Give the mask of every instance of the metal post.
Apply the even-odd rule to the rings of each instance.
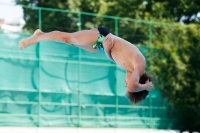
[[[119,19],[115,18],[115,35],[118,36],[118,20]]]
[[[116,88],[115,98],[116,100],[115,109],[116,113],[115,118],[115,126],[117,129],[118,125],[118,98],[117,87],[118,89],[117,84],[117,65],[115,65],[116,77],[116,82],[115,80],[116,84],[115,86]],[[119,19],[115,18],[115,35],[118,36],[118,20]]]
[[[81,113],[81,99],[80,84],[80,80],[81,66],[81,48],[79,48],[79,62],[78,67],[79,65],[78,72],[78,127],[82,126],[81,125],[81,119],[80,121]],[[78,13],[78,29],[80,32],[81,28],[81,24],[82,18],[81,13]]]
[[[39,57],[38,64],[38,127],[40,127],[41,123],[40,125],[41,110],[41,106],[40,108],[41,104],[41,92],[40,88],[41,90],[40,85],[40,79],[41,71],[40,73],[41,69],[40,56],[40,43],[38,43],[38,52],[37,50],[38,54],[38,59]],[[42,20],[42,17],[41,8],[38,8],[38,25],[39,29],[43,30],[42,29],[42,22],[41,24]]]
[[[152,23],[149,23],[148,26],[148,44],[151,48],[152,42]]]
[[[38,8],[38,19],[39,17],[38,22],[38,28],[42,30],[42,12],[41,14],[42,10],[41,8]]]
[[[152,121],[153,123],[152,110],[152,96],[150,92],[149,95],[149,120],[150,118],[149,123],[150,128],[154,127],[153,126]],[[152,44],[152,23],[149,23],[148,26],[148,44],[150,48]]]

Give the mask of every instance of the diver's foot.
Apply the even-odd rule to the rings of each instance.
[[[28,38],[22,39],[19,43],[19,49],[21,50],[28,46],[29,46],[35,43],[34,38],[35,40],[35,36],[36,37],[43,34],[43,32],[41,30],[37,29],[34,33],[33,35]]]

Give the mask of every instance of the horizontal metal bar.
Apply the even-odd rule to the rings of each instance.
[[[54,105],[61,106],[78,106],[78,103],[68,103],[52,102],[42,102],[41,100],[40,105],[49,105],[56,106]],[[8,101],[8,100],[6,101],[0,101],[0,104],[33,104],[37,105],[38,103],[39,102],[23,101],[10,101],[12,100]],[[81,106],[84,107],[82,106],[86,107],[90,106],[93,107],[91,106],[96,107],[96,106],[99,107],[107,107],[114,108],[116,107],[115,104],[94,104],[82,103]],[[136,106],[130,105],[118,105],[118,108],[126,108],[141,109],[149,109],[149,106],[144,106],[140,105]],[[155,106],[151,108],[154,109],[160,109],[164,110],[167,108],[165,107],[161,107]]]
[[[24,8],[35,9],[39,10],[38,9],[49,11],[60,12],[69,13],[78,14],[76,15],[81,14],[90,16],[101,17],[111,19],[115,20],[113,19],[123,20],[135,22],[141,23],[145,23],[150,24],[148,23],[154,24],[158,24],[168,26],[173,26],[180,25],[180,23],[176,24],[173,24],[161,22],[150,21],[144,20],[140,20],[136,19],[128,18],[113,16],[98,14],[86,12],[82,12],[67,10],[53,8],[39,7],[34,6],[20,5],[19,4],[15,5],[16,6],[20,6]],[[14,6],[14,5],[4,3],[0,3],[0,4],[10,6]]]
[[[145,120],[149,120],[151,119],[156,121],[160,120],[158,121],[162,120],[160,121],[167,120],[177,120],[175,119],[171,119],[170,117],[170,119],[166,117],[152,117],[154,118],[147,117],[143,117],[127,116],[122,116],[118,115],[118,119],[121,120],[119,119],[130,120],[142,120],[140,119]],[[58,117],[67,118],[76,118],[79,116],[77,115],[56,115],[50,114],[52,115],[41,114],[41,117],[56,118],[56,117],[60,118]],[[8,117],[12,116],[17,117],[17,116],[22,117],[38,117],[37,114],[0,114],[1,117]],[[115,119],[115,115],[111,116],[85,116],[81,115],[80,118],[91,119]]]
[[[66,60],[57,59],[43,58],[41,57],[40,59],[38,58],[22,57],[12,56],[4,56],[0,55],[0,58],[7,59],[11,59],[9,58],[13,59],[26,60],[38,61],[55,62],[68,63],[75,64],[79,64],[79,63],[84,65],[88,65],[101,66],[105,66],[116,67],[116,64],[103,63],[97,62],[93,63],[95,62],[88,62],[84,61],[78,62],[80,61]]]
[[[5,88],[0,87],[0,91],[11,91],[24,92],[38,92],[38,90],[28,89],[21,89],[21,87],[19,91],[19,89],[13,89],[7,88],[3,87]]]
[[[19,58],[19,57],[16,56],[18,55],[21,55],[23,52],[23,54],[34,55],[35,55],[35,50],[34,52],[26,51],[20,52],[22,51],[16,50],[4,49],[0,49],[1,54],[2,53],[5,52],[3,53],[7,53],[10,55],[1,55],[2,58]],[[49,53],[42,53],[41,56],[50,56],[54,58],[58,57],[66,58],[69,56],[64,56],[67,54],[58,54],[47,52]],[[105,58],[106,59],[99,59],[99,57],[97,58],[98,57],[88,56],[84,56],[84,55],[80,58],[96,59],[94,60],[106,61],[104,60],[109,61]],[[38,60],[41,58],[34,57],[36,58],[30,57],[22,57],[20,56],[20,60],[21,58],[24,59]],[[74,55],[74,58],[79,58],[79,56],[78,55]],[[62,59],[56,59],[56,60],[67,61],[63,59]],[[116,63],[110,63],[114,65]],[[43,57],[43,59],[47,59],[45,58]],[[55,43],[57,43],[56,41]],[[11,55],[12,53],[13,55]],[[13,56],[14,54],[15,56]],[[54,60],[55,60],[55,59],[52,59]]]
[[[106,18],[116,20],[114,19],[123,20],[130,21],[139,23],[143,23],[150,24],[148,23],[155,24],[159,24],[167,26],[175,26],[175,24],[166,23],[160,22],[149,21],[137,19],[128,18],[120,17],[105,15],[98,14],[86,12],[80,12],[68,10],[58,9],[53,8],[37,7],[31,7],[23,5],[21,5],[22,7],[29,8],[39,9],[49,11],[64,12],[78,14],[92,16]]]
[[[0,101],[0,104],[38,104],[38,102],[34,102],[26,101],[13,101],[9,100],[11,101],[6,100],[8,101]]]
[[[131,105],[122,105],[118,104],[118,109],[121,108],[126,108],[141,109],[149,109],[149,106],[145,106],[139,105],[135,106]],[[109,107],[116,108],[116,105],[114,104],[89,104],[85,103],[87,104],[83,103],[81,105],[85,107],[90,106],[92,106],[96,107],[94,106],[103,107]],[[154,109],[160,109],[164,110],[167,109],[167,108],[163,106],[164,107],[160,106],[155,106],[151,108]]]
[[[19,90],[7,88],[2,88],[1,86],[0,91],[11,91],[26,92],[38,92],[38,90],[36,90],[30,89],[32,90],[26,89],[21,89]],[[104,96],[111,96],[115,97],[115,94],[109,93],[88,93],[80,91],[82,95],[89,95]],[[64,94],[78,94],[78,93],[75,89],[75,91],[68,92],[64,91],[42,91],[41,89],[41,93],[49,93]],[[126,96],[123,94],[120,95],[119,93],[117,96],[122,97]],[[152,98],[158,98],[160,97],[152,96]],[[148,96],[147,97],[148,99]]]
[[[38,114],[16,114],[6,113],[8,114],[4,113],[0,113],[0,117],[38,117]],[[0,120],[1,120],[1,119],[0,118]]]
[[[65,94],[78,94],[78,91],[77,90],[69,92],[63,91],[44,91],[46,90],[42,91],[41,89],[41,93],[50,93]],[[7,88],[2,88],[1,86],[0,91],[12,91],[27,92],[34,92],[38,93],[38,90],[34,90],[22,89],[19,90]],[[89,93],[81,92],[80,90],[81,94],[86,95],[95,95],[110,96],[116,96],[114,94],[110,93]],[[125,96],[123,95],[117,95],[120,96]]]
[[[66,103],[62,102],[64,103],[60,102],[62,103],[56,102],[42,102],[41,100],[40,104],[43,105],[54,105],[67,106],[78,106],[78,103]]]
[[[111,96],[115,97],[115,94],[109,93],[90,93],[82,92],[80,91],[82,95],[89,95],[104,96]],[[63,91],[41,91],[41,93],[49,93],[64,94],[77,94],[79,93],[75,91],[77,90],[69,92]],[[33,90],[23,89],[18,90],[6,88],[0,88],[0,91],[12,91],[27,92],[39,92],[37,90]],[[124,94],[119,94],[116,96],[123,97],[124,97]],[[157,99],[155,98],[159,98],[160,97],[152,96],[152,98]],[[147,97],[148,99],[148,96]]]

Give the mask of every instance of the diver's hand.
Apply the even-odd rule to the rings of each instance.
[[[151,91],[152,87],[152,82],[149,81],[149,79],[145,82],[146,88],[147,91]]]

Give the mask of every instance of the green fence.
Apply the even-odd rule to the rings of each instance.
[[[18,41],[23,38],[30,36],[30,34],[14,33],[7,33],[1,32],[0,35],[0,89],[0,126],[31,126],[76,127],[107,127],[140,128],[170,128],[173,120],[167,118],[166,107],[166,102],[164,102],[158,89],[151,92],[147,98],[140,105],[136,106],[131,105],[125,96],[125,85],[124,83],[125,71],[120,68],[107,59],[104,53],[92,53],[57,42],[49,41],[41,42],[22,51],[18,51]],[[73,32],[78,30],[87,29],[99,26],[108,27],[113,34],[120,36],[137,45],[141,51],[145,54],[147,49],[151,46],[153,40],[152,35],[152,25],[167,26],[172,26],[168,24],[152,22],[95,14],[83,12],[71,12],[73,11],[45,8],[21,6],[26,11],[31,11],[36,16],[32,20],[37,23],[35,28],[39,28],[46,31],[57,29]],[[66,20],[68,28],[64,28],[49,24],[45,20],[53,14],[57,16],[57,20],[64,17],[71,18],[70,23]],[[101,23],[95,23],[101,20]]]

